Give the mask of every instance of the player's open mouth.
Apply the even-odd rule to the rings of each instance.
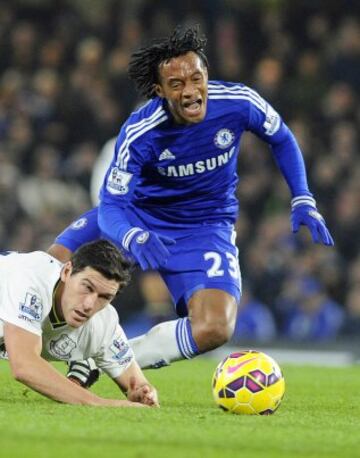
[[[88,319],[88,316],[80,311],[78,310],[74,310],[74,311],[77,316],[76,315],[76,320],[83,321],[84,321]]]
[[[182,105],[184,112],[189,116],[196,116],[200,114],[202,109],[202,101],[200,98],[193,101],[187,102],[186,102]]]

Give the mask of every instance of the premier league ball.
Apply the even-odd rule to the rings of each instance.
[[[213,394],[216,404],[223,410],[238,414],[253,415],[269,415],[274,413],[279,407],[284,395],[285,389],[285,382],[280,368],[276,361],[264,353],[252,350],[234,352],[220,362],[216,369],[213,377],[212,386]]]

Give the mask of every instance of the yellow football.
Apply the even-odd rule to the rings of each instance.
[[[264,353],[253,350],[247,350],[233,353],[228,356],[222,361],[218,365],[213,376],[212,385],[213,394],[216,404],[225,411],[229,411],[237,414],[256,415],[269,415],[274,413],[279,407],[284,395],[285,389],[285,381],[281,369],[275,360]]]

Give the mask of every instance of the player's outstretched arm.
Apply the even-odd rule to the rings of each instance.
[[[55,370],[51,364],[44,360],[41,356],[42,342],[40,337],[19,327],[9,323],[5,323],[4,328],[4,337],[10,365],[13,376],[18,381],[26,385],[32,389],[56,401],[71,404],[79,404],[95,406],[130,407],[144,407],[144,404],[122,400],[108,399],[102,398],[70,381],[64,376]]]
[[[126,393],[128,401],[137,402],[153,407],[159,407],[158,395],[156,390],[145,377],[141,369],[135,360],[133,361],[129,367],[119,376],[114,379],[124,393]]]
[[[323,218],[316,209],[316,203],[309,189],[308,185],[306,169],[302,153],[299,145],[293,133],[283,121],[280,116],[260,95],[249,89],[252,94],[253,98],[249,103],[249,122],[248,129],[269,144],[276,162],[287,183],[293,198],[291,204],[291,219],[292,229],[294,233],[298,231],[301,225],[306,226],[310,232],[314,242],[330,246],[335,244]],[[257,99],[257,103],[253,102]]]
[[[335,244],[327,227],[324,219],[318,211],[316,206],[316,202],[308,188],[306,169],[300,148],[294,136],[287,126],[283,125],[282,130],[282,135],[279,134],[281,140],[272,144],[274,155],[291,191],[293,198],[291,202],[291,218],[292,232],[297,233],[301,225],[306,226],[310,232],[314,243],[321,243],[330,247]]]

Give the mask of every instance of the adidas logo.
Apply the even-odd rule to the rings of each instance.
[[[159,157],[159,161],[164,160],[172,160],[176,158],[174,154],[173,155],[169,149],[165,149],[160,155]]]

